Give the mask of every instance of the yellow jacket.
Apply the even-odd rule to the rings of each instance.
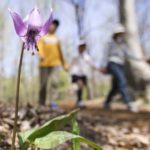
[[[56,35],[52,34],[47,34],[47,35],[40,39],[38,43],[39,53],[40,60],[39,65],[39,66],[44,67],[51,67],[58,66],[64,64],[64,61],[62,53],[60,48],[59,41]]]

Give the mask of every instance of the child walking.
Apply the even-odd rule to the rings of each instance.
[[[85,104],[83,102],[83,89],[88,86],[88,79],[90,75],[92,66],[94,68],[95,68],[93,64],[92,60],[90,56],[87,52],[87,49],[86,44],[84,40],[81,40],[78,46],[78,55],[73,58],[70,66],[70,72],[72,79],[72,83],[74,84],[76,95],[76,106],[79,107],[85,107]]]

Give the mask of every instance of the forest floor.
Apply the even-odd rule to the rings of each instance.
[[[108,111],[102,109],[102,106],[99,101],[91,101],[86,101],[86,108],[81,110],[80,111],[77,116],[77,119],[80,125],[81,135],[101,145],[104,150],[150,150],[150,106],[140,106],[140,111],[137,113],[131,113],[125,109],[124,105],[120,104],[114,104],[112,110]],[[25,130],[37,126],[54,117],[71,111],[74,107],[73,101],[64,101],[60,103],[62,110],[50,110],[50,107],[41,108],[29,105],[21,107],[19,111],[19,120],[18,124],[19,130]],[[1,102],[0,105],[0,150],[8,150],[10,149],[12,129],[13,125],[14,112],[14,108],[9,104],[5,104]],[[54,149],[56,150],[71,150],[69,142]],[[82,144],[82,150],[92,150],[87,146]]]

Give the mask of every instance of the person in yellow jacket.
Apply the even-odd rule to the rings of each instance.
[[[61,49],[59,40],[55,33],[59,25],[59,21],[54,19],[49,29],[49,31],[47,35],[40,39],[38,43],[39,53],[39,65],[40,83],[39,100],[39,104],[41,105],[45,105],[46,101],[47,89],[47,84],[49,77],[49,75],[53,82],[53,84],[51,81],[51,88],[50,86],[51,92],[52,92],[51,97],[53,101],[51,101],[51,105],[56,105],[54,102],[58,96],[57,89],[59,79],[59,69],[62,65],[64,68],[65,64],[65,63]]]

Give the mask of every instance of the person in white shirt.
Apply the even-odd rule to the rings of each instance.
[[[95,68],[93,62],[92,64],[92,60],[90,56],[87,52],[86,49],[86,45],[85,41],[81,40],[79,44],[78,55],[73,58],[70,66],[70,72],[72,79],[72,83],[76,85],[77,85],[76,92],[77,99],[76,106],[79,107],[85,107],[85,106],[82,100],[83,92],[83,88],[88,86],[88,79],[91,75],[91,69],[94,68]]]

